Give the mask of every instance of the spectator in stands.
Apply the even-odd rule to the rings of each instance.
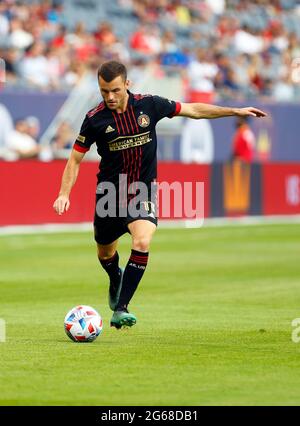
[[[9,33],[9,29],[10,25],[8,17],[6,15],[7,9],[8,11],[8,6],[1,2],[0,5],[0,40],[5,38]]]
[[[48,63],[47,59],[45,55],[45,50],[46,46],[43,42],[39,41],[34,43],[28,51],[27,55],[21,62],[20,67],[21,73],[25,81],[28,85],[36,87],[41,89],[45,89],[49,87],[51,80],[49,74]]]
[[[38,144],[29,134],[29,130],[28,125],[24,119],[20,119],[15,122],[15,127],[7,136],[6,143],[6,147],[9,152],[15,156],[15,159],[37,158],[40,151],[40,148]]]
[[[2,53],[0,50],[0,56],[5,62],[6,83],[9,84],[13,85],[17,83],[18,79],[18,50],[14,48],[11,48],[6,50],[5,49]]]
[[[64,47],[66,43],[65,36],[66,38],[67,31],[66,27],[63,25],[59,25],[57,32],[57,33],[50,42],[51,46],[58,48]]]
[[[9,45],[14,48],[20,49],[20,50],[28,48],[34,42],[34,38],[32,34],[24,29],[24,25],[21,20],[15,18],[11,20],[10,25]]]
[[[226,55],[222,55],[218,54],[217,59],[218,71],[215,77],[215,85],[218,90],[222,95],[223,98],[236,98],[238,90],[240,89],[235,71],[229,59]]]
[[[225,5],[225,0],[205,0],[206,4],[209,6],[213,13],[219,16],[223,14],[224,13],[226,4]]]
[[[51,145],[53,150],[54,156],[58,156],[56,155],[60,150],[67,149],[71,149],[72,146],[76,137],[76,134],[68,121],[62,121],[59,125],[57,129],[56,135],[52,138]]]
[[[101,22],[98,27],[94,35],[95,40],[100,43],[101,46],[112,46],[117,41],[116,36],[113,31],[113,29],[110,23],[108,22]]]
[[[216,52],[221,52],[231,62],[224,79],[224,69],[222,88],[218,87],[218,96],[222,98],[248,96],[265,97],[267,92],[272,96],[274,86],[282,85],[284,73],[280,71],[279,75],[274,72],[286,66],[286,54],[289,58],[289,64],[300,56],[300,43],[296,17],[298,3],[294,0],[258,0],[251,2],[243,0],[204,0],[200,1],[180,0],[118,0],[119,7],[118,15],[122,21],[122,12],[128,21],[128,29],[116,28],[110,22],[114,23],[117,19],[111,19],[109,2],[101,2],[102,11],[107,12],[106,20],[102,18],[95,32],[85,28],[89,23],[78,22],[73,31],[73,23],[64,8],[64,2],[53,0],[22,2],[15,0],[0,1],[0,56],[7,61],[7,86],[33,87],[38,90],[69,89],[79,82],[82,75],[89,71],[93,72],[100,62],[114,58],[129,64],[140,56],[157,63],[161,73],[172,71],[178,72],[188,64],[189,50],[193,49],[204,48],[214,60],[208,61],[210,69],[220,66],[214,56]],[[199,81],[200,89],[203,95],[203,85],[210,86],[209,94],[214,87],[215,79],[207,75],[207,59],[200,61],[193,57],[188,75],[192,89],[200,92],[194,77],[202,67]],[[300,91],[286,80],[284,84],[292,85],[292,101],[299,99]],[[248,57],[246,62],[241,61],[235,70],[233,55]],[[250,80],[247,88],[245,83],[250,73]],[[267,67],[265,61],[265,55],[269,56]],[[246,78],[241,74],[244,65]],[[39,44],[40,54],[35,53]],[[210,100],[208,95],[201,100]],[[206,69],[205,76],[202,69]]]
[[[175,37],[175,33],[171,31],[166,31],[162,37],[162,52],[160,58],[160,63],[163,67],[167,67],[167,71],[174,73],[180,73],[180,70],[187,67],[189,63],[189,56],[187,52],[178,48]]]
[[[255,34],[255,32],[247,25],[243,25],[242,28],[237,31],[234,37],[234,45],[236,50],[240,53],[245,53],[251,55],[263,52],[264,46],[264,42],[263,38],[259,35]]]
[[[249,163],[254,160],[255,148],[255,136],[250,127],[248,122],[248,118],[244,117],[238,117],[236,120],[236,131],[233,138],[232,155],[232,159],[240,160]]]
[[[214,62],[212,56],[210,52],[204,49],[197,49],[195,57],[190,63],[187,70],[187,74],[190,82],[190,87],[189,102],[205,102],[212,103],[214,98],[215,87],[214,82],[217,76],[218,72],[218,66]]]
[[[295,32],[292,32],[289,36],[289,43],[287,51],[288,51],[289,55],[292,60],[295,59],[300,58],[300,42],[299,38]]]
[[[2,104],[0,104],[0,158],[1,156],[1,151],[5,148],[6,142],[13,129],[13,122],[10,114],[6,107]]]
[[[130,45],[133,50],[143,55],[152,55],[160,53],[161,49],[161,42],[156,28],[152,28],[147,25],[141,25],[136,32],[134,32],[130,40]]]
[[[40,124],[39,119],[35,116],[29,116],[25,118],[25,122],[27,125],[27,134],[31,137],[37,142],[39,138],[40,132]]]
[[[294,94],[294,88],[292,83],[291,76],[287,74],[283,76],[277,80],[273,87],[272,96],[273,99],[279,102],[289,102],[293,100]]]
[[[279,21],[275,20],[276,21],[271,21],[269,28],[271,36],[270,38],[268,51],[276,54],[285,51],[288,47],[289,43],[288,36],[287,32],[283,26]]]
[[[87,70],[87,68],[86,64],[81,61],[77,59],[73,59],[70,64],[68,71],[65,73],[64,78],[64,83],[66,86],[70,88],[77,85],[86,74]]]
[[[247,97],[250,96],[253,92],[251,88],[250,76],[249,67],[249,56],[245,54],[238,54],[234,59],[234,67],[236,82],[242,94]]]

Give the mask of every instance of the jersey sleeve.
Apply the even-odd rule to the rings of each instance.
[[[93,134],[93,129],[89,119],[87,115],[82,124],[79,135],[77,137],[73,147],[76,151],[83,153],[87,152],[95,141],[95,137]]]
[[[165,117],[171,118],[179,114],[179,113],[181,109],[181,104],[178,102],[173,101],[163,97],[157,96],[153,96],[154,107],[156,112],[157,120],[158,121],[164,118]]]

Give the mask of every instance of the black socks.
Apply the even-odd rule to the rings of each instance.
[[[137,288],[146,268],[148,260],[148,252],[146,253],[135,250],[131,250],[131,255],[128,262],[124,272],[122,288],[118,305],[117,304],[116,310],[121,310],[126,309]]]
[[[108,274],[112,282],[119,282],[119,256],[117,250],[116,253],[109,259],[101,260],[100,258],[99,260],[101,264],[104,269]]]

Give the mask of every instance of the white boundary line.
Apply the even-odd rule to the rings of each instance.
[[[226,226],[262,225],[285,224],[300,224],[300,215],[278,216],[251,216],[235,218],[208,218],[203,221],[191,220],[159,220],[159,228],[171,228],[169,229],[180,228],[221,227]],[[93,231],[93,226],[92,222],[82,222],[84,223],[60,224],[23,225],[21,225],[0,227],[0,236],[8,235],[50,233],[79,232]]]

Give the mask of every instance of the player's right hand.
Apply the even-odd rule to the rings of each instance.
[[[70,204],[69,198],[66,196],[60,195],[55,201],[53,205],[54,210],[60,215],[61,215],[66,211],[68,211]]]

